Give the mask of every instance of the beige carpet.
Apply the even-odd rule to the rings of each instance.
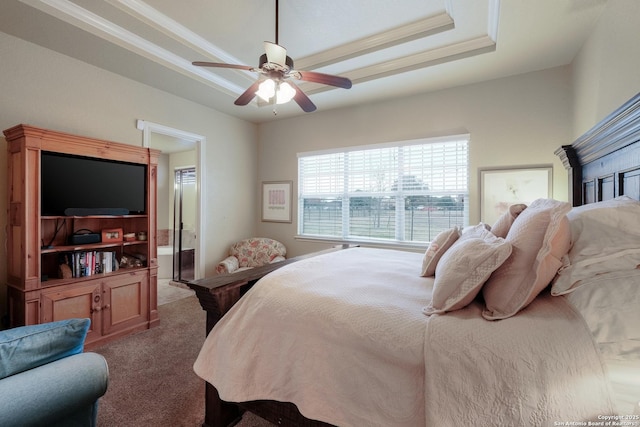
[[[206,313],[202,310],[196,297],[187,292],[183,297],[159,306],[160,326],[140,332],[96,348],[95,352],[103,355],[107,359],[110,374],[108,392],[99,400],[98,427],[134,427],[143,426],[166,427],[200,427],[204,419],[204,381],[194,374],[192,367],[205,337],[205,323]],[[237,427],[267,427],[273,425],[251,414],[247,414]]]
[[[158,299],[158,304],[159,306],[179,300],[185,298],[189,296],[194,295],[194,291],[190,290],[186,285],[180,283],[174,282],[169,279],[158,279],[157,295]]]

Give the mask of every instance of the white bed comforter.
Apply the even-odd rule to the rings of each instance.
[[[420,311],[431,299],[433,279],[420,277],[422,254],[380,249],[355,248],[318,256],[287,265],[263,278],[216,326],[208,336],[194,365],[196,374],[216,387],[222,399],[228,401],[273,400],[294,402],[304,416],[340,426],[385,426],[544,425],[558,421],[595,420],[598,415],[612,413],[608,387],[600,358],[582,319],[561,298],[541,297],[515,318],[491,322],[480,317],[481,307],[475,303],[457,312],[427,317]]]

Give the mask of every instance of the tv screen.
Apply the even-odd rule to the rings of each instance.
[[[41,152],[41,215],[46,216],[65,215],[66,208],[102,211],[108,213],[109,209],[128,210],[130,214],[141,214],[146,212],[146,165],[132,163],[128,163],[48,152]]]

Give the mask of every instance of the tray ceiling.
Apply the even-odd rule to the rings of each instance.
[[[607,0],[544,0],[526,1],[504,0],[388,0],[384,1],[350,0],[279,0],[278,43],[284,45],[298,70],[310,70],[349,77],[355,85],[349,90],[296,81],[318,107],[318,111],[441,89],[569,64],[592,30]],[[3,0],[0,10],[0,30],[88,63],[246,120],[258,122],[304,114],[295,103],[277,106],[277,117],[270,106],[259,106],[255,101],[243,108],[232,103],[257,78],[254,73],[240,70],[203,68],[191,65],[191,61],[213,61],[256,66],[263,51],[263,41],[276,41],[275,1],[255,0],[105,0]]]

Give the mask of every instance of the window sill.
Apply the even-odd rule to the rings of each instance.
[[[347,240],[341,239],[334,239],[317,236],[295,235],[293,239],[303,242],[307,242],[324,243],[332,245],[341,245],[345,244],[350,245],[357,245],[361,247],[367,247],[402,250],[416,252],[424,252],[429,244],[427,243],[401,242],[385,242],[362,239],[362,240],[351,239]]]

